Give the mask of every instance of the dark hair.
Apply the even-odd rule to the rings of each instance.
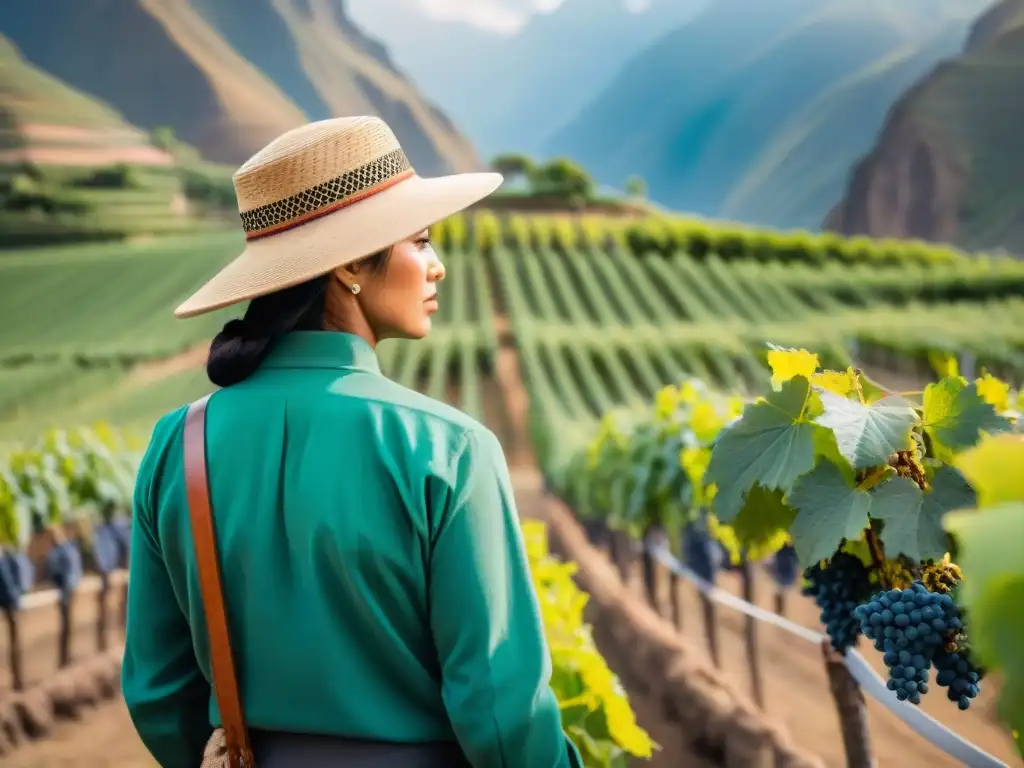
[[[228,321],[212,342],[206,366],[207,376],[213,384],[219,387],[226,387],[242,382],[257,370],[281,337],[291,331],[323,330],[326,289],[332,276],[327,275],[253,299],[242,318]],[[368,257],[364,262],[370,270],[374,272],[386,267],[391,248]]]

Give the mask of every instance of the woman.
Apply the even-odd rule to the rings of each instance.
[[[582,765],[579,755],[562,732],[559,709],[549,685],[550,662],[524,550],[506,464],[496,436],[468,416],[382,377],[373,348],[383,338],[423,338],[429,331],[444,270],[429,243],[427,227],[488,195],[502,182],[498,174],[466,174],[426,180],[414,174],[390,129],[374,117],[317,122],[283,135],[245,164],[234,177],[247,242],[244,252],[175,311],[186,318],[249,299],[243,319],[229,321],[212,345],[206,370],[220,388],[209,400],[168,414],[157,425],[136,482],[127,636],[122,677],[124,697],[141,739],[164,768],[198,767],[215,726],[208,757],[241,766],[252,751],[257,766],[548,768]]]

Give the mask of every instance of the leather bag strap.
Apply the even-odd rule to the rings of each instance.
[[[228,768],[256,768],[243,712],[231,646],[215,536],[208,478],[205,436],[207,396],[189,405],[184,426],[184,463],[187,494],[203,604],[208,630],[214,693],[216,697],[226,741]]]

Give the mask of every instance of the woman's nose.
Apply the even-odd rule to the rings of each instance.
[[[432,282],[439,282],[445,279],[446,273],[445,267],[439,258],[435,257],[432,261],[428,268],[428,280]]]

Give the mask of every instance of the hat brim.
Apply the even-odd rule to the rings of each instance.
[[[413,235],[485,198],[499,187],[504,178],[499,173],[468,173],[430,178],[412,176],[366,199],[289,230],[248,242],[242,254],[228,264],[174,311],[177,318],[193,317],[302,283],[370,255]]]

